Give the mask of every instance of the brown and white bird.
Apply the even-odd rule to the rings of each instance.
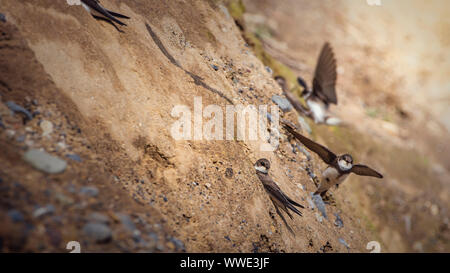
[[[367,166],[358,164],[353,164],[353,159],[350,154],[336,155],[325,147],[309,139],[297,132],[297,131],[287,124],[283,124],[284,128],[288,131],[305,146],[310,150],[316,153],[328,166],[322,173],[322,179],[315,193],[324,196],[329,189],[334,185],[338,186],[343,183],[350,173],[354,173],[363,176],[372,176],[378,178],[384,178],[381,174]]]
[[[300,77],[297,78],[298,83],[305,89],[302,94],[310,111],[310,116],[314,119],[315,123],[325,123],[332,124],[338,121],[332,121],[328,113],[329,104],[337,104],[337,97],[335,87],[337,79],[336,62],[333,51],[329,43],[327,41],[323,46],[318,59],[313,78],[312,89],[309,89],[305,81]]]
[[[259,178],[273,203],[278,214],[285,220],[279,211],[279,207],[285,212],[286,212],[291,219],[293,218],[289,211],[290,210],[301,216],[303,215],[301,213],[295,206],[302,208],[305,207],[294,201],[285,194],[284,194],[280,188],[271,178],[268,174],[270,167],[270,163],[267,159],[263,158],[257,161],[254,166],[256,170],[257,175]]]
[[[119,18],[130,19],[130,17],[108,10],[101,5],[99,1],[100,0],[81,0],[81,3],[84,8],[96,19],[103,20],[111,24],[119,30],[115,24],[114,23],[114,22],[122,26],[126,26],[126,24],[116,18],[117,17]]]

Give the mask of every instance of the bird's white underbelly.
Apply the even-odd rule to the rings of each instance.
[[[307,100],[307,102],[306,102],[313,115],[314,119],[316,123],[324,123],[327,115],[325,107],[323,103],[312,100]]]
[[[331,187],[335,185],[338,185],[344,182],[345,179],[347,178],[348,174],[346,174],[340,175],[338,171],[334,168],[332,167],[328,167],[323,171],[322,176],[322,178],[321,183],[319,187],[319,191],[321,192],[327,190]]]

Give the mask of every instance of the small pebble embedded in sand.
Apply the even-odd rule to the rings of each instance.
[[[67,165],[66,161],[59,158],[51,155],[44,151],[36,149],[31,149],[26,152],[23,157],[26,162],[27,162],[35,168],[41,171],[52,174],[61,173],[66,169]]]
[[[42,134],[43,137],[49,137],[50,135],[53,131],[53,125],[50,121],[46,120],[44,120],[40,122],[40,128],[41,128],[43,133]]]

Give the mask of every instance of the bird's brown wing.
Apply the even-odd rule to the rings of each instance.
[[[114,17],[114,16],[121,15],[117,17],[126,18],[128,17],[117,13],[113,16],[108,10],[101,6],[98,0],[82,0],[82,2],[86,4],[88,6],[104,16],[116,23],[120,24],[119,25],[125,26],[127,25]]]
[[[383,178],[383,175],[374,170],[367,166],[357,164],[352,167],[351,172],[363,176],[371,176],[379,178]]]
[[[109,13],[115,17],[123,18],[126,19],[130,19],[130,17],[116,12],[110,11],[112,10],[107,10]]]
[[[328,42],[323,45],[315,70],[313,82],[313,93],[320,98],[327,101],[328,103],[332,103],[337,104],[337,97],[335,89],[336,82],[337,78],[336,67],[336,62],[333,51],[329,43]]]
[[[331,165],[336,158],[336,155],[325,147],[305,137],[296,131],[290,126],[286,124],[283,124],[286,130],[293,134],[295,138],[296,138],[305,146],[310,150],[316,153],[324,162]]]
[[[302,208],[304,208],[304,206],[296,202],[291,199],[286,195],[284,195],[285,197],[289,202],[290,203],[295,206]]]
[[[289,231],[295,236],[295,233],[294,232],[287,222],[283,215],[280,211],[277,205],[274,205],[275,208],[277,213],[280,217],[286,226]],[[291,218],[292,220],[292,217]]]

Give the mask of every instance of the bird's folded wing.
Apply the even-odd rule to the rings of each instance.
[[[130,19],[130,17],[123,15],[119,13],[114,12],[109,10],[107,10],[109,13],[115,17],[123,18],[126,19]]]
[[[279,188],[269,184],[264,184],[265,189],[267,190],[272,197],[277,199],[279,201],[286,207],[290,209],[299,215],[302,216],[301,212],[296,208],[292,205],[286,197],[287,197]]]
[[[290,203],[289,202],[286,206],[300,216],[302,216],[302,213],[295,207]]]
[[[301,208],[304,208],[304,206],[294,201],[288,197],[289,196],[284,195],[287,200],[293,205]]]

